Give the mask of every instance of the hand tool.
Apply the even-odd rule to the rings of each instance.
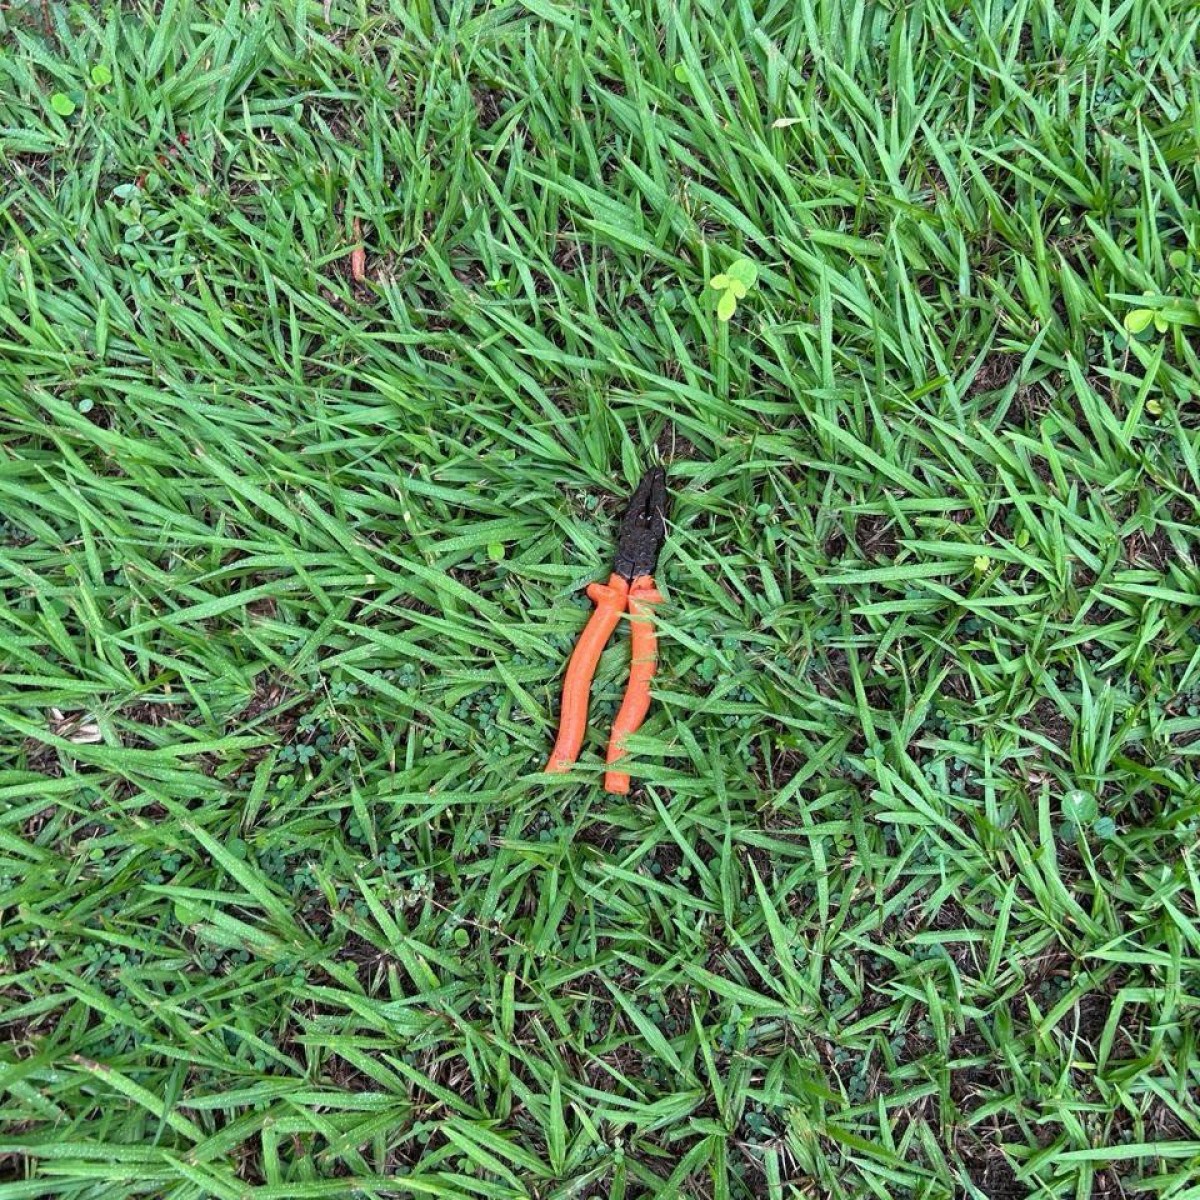
[[[586,730],[590,687],[602,651],[624,612],[629,612],[631,628],[631,665],[627,689],[612,728],[606,759],[609,766],[604,782],[606,792],[621,794],[629,792],[630,776],[614,766],[625,755],[624,740],[641,726],[650,705],[649,685],[655,674],[657,646],[651,607],[662,600],[652,577],[666,533],[666,477],[664,468],[655,467],[645,474],[634,491],[621,526],[613,571],[606,583],[593,582],[586,591],[596,606],[570,658],[564,682],[557,739],[546,769],[547,773],[565,773],[578,758]]]

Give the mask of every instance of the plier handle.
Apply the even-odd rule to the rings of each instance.
[[[546,769],[547,773],[565,773],[578,758],[586,731],[591,684],[601,653],[624,613],[629,613],[631,628],[631,665],[627,687],[610,735],[606,759],[605,791],[626,795],[630,786],[629,775],[615,766],[625,755],[624,741],[640,727],[650,706],[650,684],[656,672],[657,640],[652,618],[653,606],[663,600],[652,576],[665,535],[665,471],[656,467],[644,476],[633,494],[621,531],[614,570],[606,583],[593,582],[586,592],[596,606],[572,653],[564,681],[557,738]]]

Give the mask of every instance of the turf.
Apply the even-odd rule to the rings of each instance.
[[[609,1197],[1200,1197],[1200,787],[1199,363],[1200,12],[1187,0],[511,2],[166,0],[160,5],[0,5],[0,663],[0,1198]],[[564,659],[587,614],[582,585],[606,574],[623,495],[651,461],[667,462],[675,489],[659,619],[662,661],[628,799],[601,792],[602,748],[627,667],[627,630],[602,659],[591,735],[574,776],[543,777]],[[710,280],[745,258],[758,272],[726,323]]]

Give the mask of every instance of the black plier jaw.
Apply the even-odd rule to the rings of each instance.
[[[636,578],[653,575],[659,554],[666,537],[666,474],[664,468],[656,467],[645,473],[632,495],[620,529],[613,571],[630,583]]]

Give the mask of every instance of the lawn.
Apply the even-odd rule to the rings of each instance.
[[[1200,563],[1200,11],[1191,0],[490,0],[169,0],[87,5],[14,0],[0,19],[0,1198],[290,1200],[351,1197],[833,1198],[1200,1197]],[[590,737],[572,775],[545,776],[565,660],[590,610],[583,587],[608,575],[623,502],[645,468],[664,463],[673,495],[657,616],[661,663],[626,798],[603,793],[603,745],[628,672],[628,627],[600,660]]]

